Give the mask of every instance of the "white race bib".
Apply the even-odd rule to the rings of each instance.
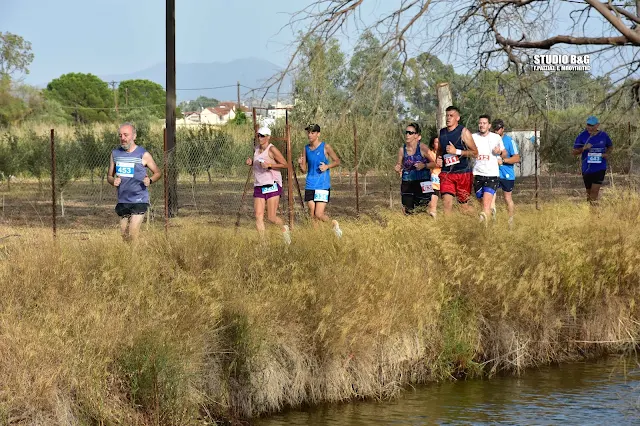
[[[327,190],[315,190],[314,193],[314,202],[328,202],[329,196],[329,191]]]
[[[452,166],[460,163],[459,158],[457,155],[449,154],[445,154],[443,157],[444,165],[447,166]]]
[[[422,193],[433,193],[432,181],[424,181],[419,183],[422,189]]]
[[[121,177],[127,177],[131,178],[134,177],[135,164],[134,163],[126,162],[117,162],[116,165],[115,171],[116,175],[120,176]]]
[[[272,184],[274,185],[267,186],[263,186],[261,189],[262,194],[268,194],[273,193],[278,191],[278,187],[277,183]]]
[[[592,164],[601,164],[602,162],[602,153],[588,153],[587,159],[587,163]]]

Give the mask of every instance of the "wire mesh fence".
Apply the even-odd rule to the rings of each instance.
[[[111,152],[120,145],[115,128],[78,127],[54,132],[55,168],[51,162],[51,133],[42,131],[5,132],[0,137],[0,224],[8,226],[52,227],[52,174],[55,184],[56,221],[60,228],[75,229],[108,228],[118,225],[115,211],[116,191],[106,180]],[[163,129],[142,126],[138,128],[136,142],[150,152],[161,170],[165,170],[165,158],[171,158],[176,191],[178,217],[202,220],[208,223],[231,225],[239,218],[244,225],[253,223],[253,177],[245,159],[253,157],[256,133],[251,126],[231,127],[200,126],[178,131],[175,151],[165,152],[163,145]],[[354,217],[360,214],[375,216],[382,209],[400,210],[400,180],[393,170],[398,149],[403,143],[403,125],[391,121],[365,122],[346,120],[322,125],[322,139],[330,143],[342,161],[341,167],[332,169],[332,195],[329,209],[332,216]],[[522,156],[514,197],[515,203],[533,203],[536,198],[543,202],[553,200],[581,201],[585,199],[579,161],[570,151],[576,136],[583,128],[540,122],[511,133],[532,134],[538,130],[536,144],[528,137],[516,138]],[[605,191],[611,188],[637,190],[640,185],[640,134],[635,124],[627,123],[602,127],[610,134],[614,147],[604,185]],[[284,219],[292,208],[295,222],[305,220],[306,212],[303,201],[305,178],[297,167],[297,160],[307,142],[304,124],[292,123],[289,128],[292,168],[290,195],[288,173],[283,169],[283,193],[278,210]],[[162,224],[167,196],[167,178],[150,186],[149,222]],[[273,144],[288,158],[286,121],[277,121],[271,125]],[[537,154],[538,168],[527,166]]]

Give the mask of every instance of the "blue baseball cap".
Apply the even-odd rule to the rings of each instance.
[[[599,124],[599,121],[597,117],[595,116],[589,116],[586,121],[586,124],[589,125],[595,125]]]

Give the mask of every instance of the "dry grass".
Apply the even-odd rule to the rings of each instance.
[[[528,366],[615,351],[634,345],[640,333],[638,303],[640,272],[639,196],[618,192],[595,215],[585,205],[547,204],[542,212],[522,206],[514,230],[507,230],[505,216],[485,230],[474,218],[455,216],[446,221],[384,213],[384,226],[364,220],[344,223],[345,236],[338,242],[327,229],[296,228],[292,245],[286,248],[275,230],[261,243],[253,230],[198,226],[192,221],[179,222],[167,240],[159,228],[147,232],[136,247],[123,246],[115,230],[81,235],[63,235],[55,243],[33,228],[20,231],[20,237],[0,239],[0,424],[191,424],[223,418],[250,417],[300,404],[360,398],[388,398],[407,384],[493,373],[500,370],[519,371]],[[17,232],[3,228],[2,235]]]

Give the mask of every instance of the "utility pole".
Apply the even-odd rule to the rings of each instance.
[[[114,106],[116,113],[117,115],[118,113],[118,107],[117,92],[115,86],[117,82],[116,81],[112,81],[108,84],[111,84],[113,93],[114,95]]]
[[[178,213],[177,184],[176,149],[176,75],[175,40],[175,0],[166,0],[166,110],[166,146],[168,194],[168,213],[169,217],[175,217]]]
[[[240,83],[241,82],[237,81],[237,110],[240,111],[241,109],[240,92]]]

